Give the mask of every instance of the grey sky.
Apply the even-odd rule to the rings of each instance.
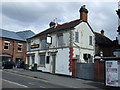
[[[117,34],[118,19],[117,15],[115,11],[116,10],[118,9],[118,3],[116,2],[3,2],[2,5],[2,12],[0,12],[0,16],[2,16],[2,23],[0,23],[0,28],[1,28],[13,31],[21,31],[30,29],[36,33],[38,33],[48,28],[49,28],[49,22],[55,18],[57,18],[57,22],[59,23],[63,23],[67,22],[80,18],[79,12],[79,8],[84,4],[86,5],[89,12],[88,15],[88,21],[94,31],[98,32],[102,29],[105,30],[105,35],[111,38],[112,39],[116,39],[114,38],[118,35]]]

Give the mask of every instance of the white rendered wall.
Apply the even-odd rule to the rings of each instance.
[[[118,42],[120,46],[120,34],[118,34]],[[120,0],[118,3],[118,9],[120,9]],[[118,17],[118,27],[120,24],[120,19]]]
[[[95,53],[95,48],[94,50],[95,44],[95,38],[94,34],[91,30],[87,24],[88,23],[83,22],[77,26],[76,27],[75,32],[79,32],[79,43],[75,42],[74,41],[75,44],[74,45],[75,47],[78,46],[80,47],[76,48],[74,48],[74,58],[76,54],[77,55],[80,55],[80,58],[81,62],[85,62],[83,58],[83,54],[88,53],[86,54],[91,54],[93,57]],[[92,45],[89,45],[89,36],[92,36]]]
[[[69,48],[65,48],[63,49],[59,49],[56,57],[57,57],[56,60],[56,73],[61,74],[70,75],[73,73],[69,72]]]
[[[94,57],[94,52],[92,50],[82,49],[74,48],[74,56],[75,58],[77,54],[78,55],[80,56],[80,61],[78,62],[85,63],[86,63],[84,59],[83,58],[83,54],[87,53],[88,54],[92,54],[90,55]],[[94,58],[92,62],[94,63]]]

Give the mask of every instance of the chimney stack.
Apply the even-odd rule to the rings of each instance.
[[[88,19],[88,11],[85,7],[87,6],[83,5],[83,7],[82,5],[79,11],[80,13],[80,20],[87,21]]]
[[[104,30],[101,30],[101,34],[104,35]]]

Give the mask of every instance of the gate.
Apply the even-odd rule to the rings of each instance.
[[[94,78],[94,64],[92,63],[77,63],[76,72],[76,77],[85,79],[89,79],[93,80]]]

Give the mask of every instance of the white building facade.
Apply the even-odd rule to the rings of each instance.
[[[94,51],[95,45],[95,36],[93,31],[87,21],[87,14],[88,12],[86,8],[85,7],[81,7],[82,10],[80,12],[81,16],[80,19],[75,20],[61,25],[54,26],[54,25],[53,21],[50,25],[51,27],[48,29],[28,39],[27,50],[27,57],[26,64],[29,64],[29,69],[31,69],[33,64],[37,64],[37,70],[40,70],[44,72],[48,72],[57,74],[72,75],[72,58],[75,57],[78,59],[77,62],[86,63],[94,63],[94,59],[95,49]],[[49,43],[47,43],[48,41],[47,37],[51,37],[49,39]]]
[[[120,30],[118,31],[118,41],[120,46]],[[120,1],[118,2],[118,10],[119,10],[119,14],[120,14]],[[118,18],[118,25],[120,27],[120,15],[119,15],[119,18]],[[120,28],[119,28],[120,29]]]

